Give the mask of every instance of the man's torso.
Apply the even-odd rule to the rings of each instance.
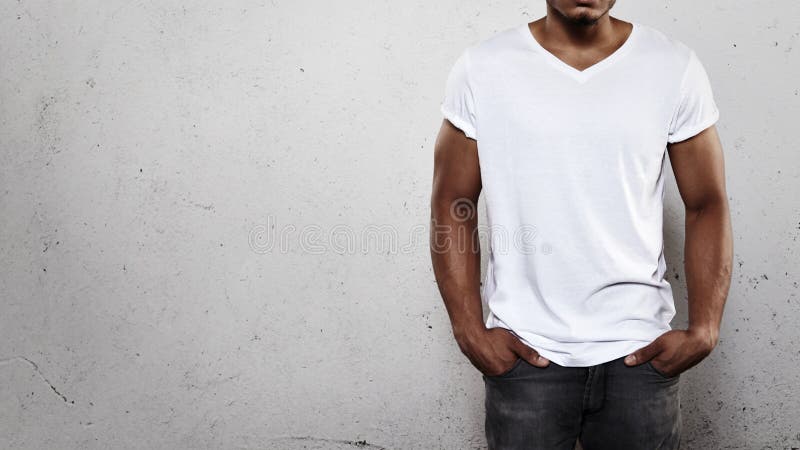
[[[681,79],[691,50],[648,26],[637,23],[627,41],[615,52],[582,72],[569,66],[539,46],[524,23],[497,34],[469,48],[469,74],[478,122],[476,128],[483,190],[488,210],[491,253],[483,294],[491,312],[486,325],[507,327],[547,358],[564,366],[587,366],[608,361],[642,347],[667,330],[675,312],[671,288],[665,277],[666,267],[663,254],[662,221],[665,158],[668,133],[680,96]]]

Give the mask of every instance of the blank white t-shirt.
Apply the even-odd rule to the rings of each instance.
[[[580,72],[540,46],[525,23],[505,30],[466,48],[451,67],[440,112],[477,144],[490,240],[489,263],[482,294],[489,310],[486,327],[506,327],[548,359],[562,366],[591,366],[612,360],[640,349],[668,330],[675,311],[671,287],[665,276],[662,225],[666,144],[686,140],[714,124],[719,116],[707,74],[693,49],[653,28],[636,22],[626,42],[608,57]]]

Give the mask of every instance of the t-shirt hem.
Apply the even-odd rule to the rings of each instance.
[[[605,344],[597,343],[596,349],[601,345],[606,350],[598,353],[595,349],[591,355],[574,356],[564,352],[551,351],[542,345],[537,345],[526,338],[526,333],[516,333],[507,325],[501,321],[491,311],[485,325],[489,328],[498,327],[504,328],[517,335],[524,344],[536,350],[539,354],[552,362],[565,367],[587,367],[605,363],[628,355],[643,347],[648,345],[664,333],[673,329],[668,326],[662,329],[654,329],[651,336],[645,339],[637,339],[609,342]]]
[[[566,357],[561,354],[552,352],[545,349],[537,349],[538,353],[552,362],[565,367],[587,367],[602,364],[626,356],[643,347],[651,342],[643,342],[631,341],[631,346],[624,347],[624,351],[619,350],[596,355],[586,358]]]
[[[679,134],[675,134],[669,137],[667,141],[669,143],[675,143],[683,141],[695,136],[717,122],[719,115],[719,110],[715,110],[713,114],[703,121],[690,128],[687,129]]]
[[[473,127],[464,119],[453,111],[448,108],[445,104],[442,104],[440,109],[445,118],[451,122],[455,127],[463,131],[466,136],[474,140],[477,140],[475,131]]]

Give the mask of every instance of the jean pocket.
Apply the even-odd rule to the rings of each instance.
[[[652,363],[650,359],[646,363],[646,364],[651,370],[663,378],[668,379],[672,379],[676,378],[680,376],[680,374],[679,374],[672,376],[668,376],[655,367]]]

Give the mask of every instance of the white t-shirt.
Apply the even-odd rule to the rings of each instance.
[[[666,144],[686,140],[714,124],[719,116],[707,74],[693,49],[653,28],[636,22],[626,42],[609,56],[583,71],[573,68],[540,46],[525,23],[505,30],[466,48],[449,72],[441,111],[450,122],[476,141],[489,224],[481,227],[490,237],[490,257],[482,295],[489,309],[487,327],[507,327],[547,359],[564,366],[591,366],[612,360],[640,349],[668,330],[675,311],[671,287],[665,276],[662,225]]]

